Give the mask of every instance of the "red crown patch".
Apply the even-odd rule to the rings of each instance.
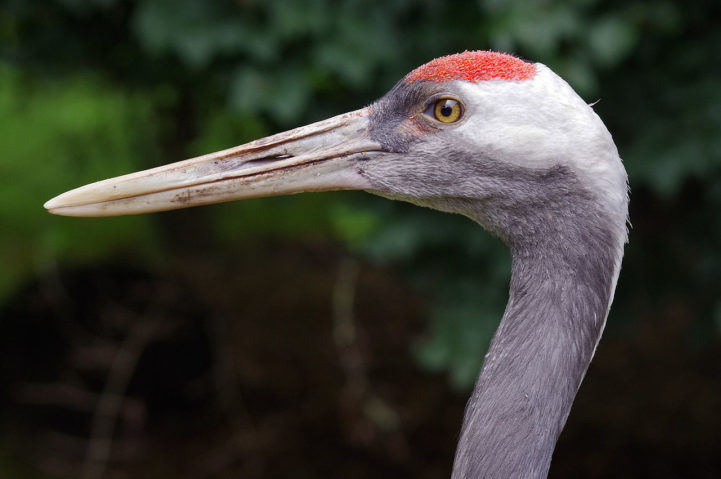
[[[534,65],[508,54],[489,51],[465,51],[465,52],[446,56],[435,59],[417,68],[406,75],[405,82],[410,83],[417,81],[429,81],[440,82],[458,80],[474,82],[497,79],[502,80],[524,80],[534,76],[536,69]]]

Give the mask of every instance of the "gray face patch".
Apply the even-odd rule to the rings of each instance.
[[[425,108],[427,102],[435,95],[443,90],[441,85],[432,82],[418,81],[407,85],[401,80],[385,95],[371,106],[372,112],[369,118],[370,138],[382,144],[386,151],[397,153],[407,153],[412,145],[423,139],[404,130],[401,126],[408,121],[409,117],[413,114],[422,112]]]

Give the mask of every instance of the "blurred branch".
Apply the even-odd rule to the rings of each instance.
[[[22,383],[15,389],[14,398],[18,403],[30,406],[54,406],[83,413],[93,411],[100,400],[99,395],[92,391],[74,384],[62,383]],[[116,413],[129,423],[137,423],[139,417],[143,417],[143,402],[127,398]]]
[[[346,383],[341,393],[342,399],[341,410],[346,411],[350,416],[360,413],[364,420],[361,424],[356,423],[352,429],[352,437],[366,444],[371,442],[375,435],[375,430],[390,431],[397,429],[399,420],[395,410],[372,390],[368,377],[367,364],[358,336],[353,309],[359,270],[358,260],[347,257],[342,259],[338,267],[338,273],[333,292],[333,335],[340,365],[346,379]],[[353,415],[354,408],[359,410]]]
[[[338,268],[338,276],[333,289],[333,334],[335,343],[337,347],[345,347],[353,345],[356,340],[356,333],[353,310],[355,291],[359,270],[359,266],[357,260],[346,257],[341,262]]]
[[[108,373],[107,381],[96,406],[91,425],[91,431],[81,477],[85,479],[98,479],[104,476],[112,444],[114,431],[118,416],[122,406],[129,381],[132,377],[142,353],[156,335],[165,318],[155,319],[150,315],[150,320],[143,317],[139,318],[133,325],[128,335],[119,348]]]

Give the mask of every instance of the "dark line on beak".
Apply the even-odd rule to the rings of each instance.
[[[273,155],[256,159],[249,160],[236,169],[240,170],[256,166],[260,166],[277,161],[282,160],[293,158],[293,155],[285,154],[281,154],[277,155]]]

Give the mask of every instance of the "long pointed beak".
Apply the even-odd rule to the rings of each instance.
[[[368,125],[369,108],[365,108],[225,150],[172,164],[93,183],[64,193],[50,200],[43,206],[53,214],[70,216],[112,216],[153,212],[255,197],[273,196],[303,192],[348,189],[367,189],[370,185],[356,170],[356,165],[367,152],[381,151],[380,144],[370,139]]]

